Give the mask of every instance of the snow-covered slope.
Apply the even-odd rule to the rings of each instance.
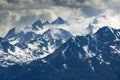
[[[18,47],[11,44],[7,41],[2,38],[0,38],[0,66],[6,67],[10,65],[21,64],[25,62],[29,62],[35,59],[37,59],[37,57],[35,57],[31,54],[24,51]]]
[[[37,38],[33,38],[33,40],[30,40],[29,37],[27,38],[29,41],[29,42],[26,40],[22,43],[15,44],[25,51],[28,51],[28,53],[34,53],[35,57],[36,56],[40,55],[45,57],[45,56],[50,54],[55,51],[55,50],[69,39],[73,36],[69,33],[69,32],[62,29],[52,28],[54,29],[49,29],[42,34],[41,36],[36,39]]]
[[[72,37],[72,35],[70,34],[71,33],[67,31],[62,29],[56,28],[51,28],[53,29],[48,29],[47,31],[43,33],[42,37],[46,42],[47,40],[48,46],[48,52],[52,53],[54,51],[59,47],[62,46],[60,45],[66,42],[66,41]]]
[[[24,32],[15,28],[13,28],[10,30],[9,31],[5,37],[3,38],[9,41],[10,43],[15,44],[20,41],[21,37],[22,38],[24,34]]]
[[[4,47],[9,47],[9,46],[5,44],[3,48],[3,45],[0,45],[1,49],[1,53],[4,53],[0,56],[3,56],[2,58],[2,60],[1,65],[3,62],[4,61],[9,61],[7,62],[6,62],[6,66],[11,64],[25,63],[31,61],[35,59],[46,57],[48,55],[52,53],[64,43],[73,36],[68,31],[58,28],[49,28],[51,29],[47,28],[48,29],[44,28],[38,29],[37,30],[33,29],[30,27],[25,27],[25,29],[23,30],[17,29],[15,28],[11,29],[5,37],[4,39],[11,45],[14,47],[14,51],[12,51],[4,49]],[[38,20],[37,23],[35,21],[34,25],[36,23],[37,26]],[[32,27],[36,27],[34,26],[32,25]],[[6,56],[3,55],[8,55]],[[10,64],[9,62],[10,60]]]

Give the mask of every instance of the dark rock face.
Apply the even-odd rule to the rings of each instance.
[[[59,16],[56,20],[51,23],[52,24],[58,25],[67,23],[65,22],[67,21],[65,21],[60,17]]]
[[[39,30],[40,27],[42,30],[43,27],[43,23],[39,20],[38,20],[32,24],[32,29],[35,30]]]
[[[18,38],[18,40],[22,38],[24,34],[24,32],[22,31],[18,31],[16,30],[18,29],[14,28],[10,30],[9,31],[5,37],[4,38],[5,40],[10,41],[17,40]]]
[[[14,46],[4,39],[2,38],[0,38],[0,50],[1,48],[4,52],[8,52],[8,49],[14,52],[15,48]]]

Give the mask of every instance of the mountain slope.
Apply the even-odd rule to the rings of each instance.
[[[8,67],[8,66],[17,64],[21,64],[28,61],[28,62],[34,59],[36,58],[34,56],[30,54],[25,52],[18,47],[15,46],[11,44],[7,41],[2,38],[0,38],[0,66],[4,67]]]
[[[0,75],[4,75],[1,77],[1,80],[3,79],[8,80],[10,79],[17,80],[39,80],[37,79],[44,80],[76,80],[119,80],[120,78],[120,43],[120,34],[119,36],[120,31],[106,26],[104,27],[99,29],[96,33],[85,36],[79,36],[73,37],[70,39],[60,47],[52,54],[42,59],[39,59],[34,61],[27,65],[20,65],[22,66],[16,65],[10,68],[5,72],[2,72],[2,70],[0,70]],[[4,77],[6,74],[6,72],[9,74],[9,79],[8,78]],[[18,75],[15,74],[19,71],[20,71]],[[10,73],[12,72],[10,71],[16,71],[14,72]],[[14,75],[16,76],[11,76]]]
[[[19,30],[15,28],[13,28],[10,30],[9,31],[5,37],[3,38],[9,41],[10,43],[15,44],[20,41],[21,37],[22,38],[24,34],[24,32]]]
[[[52,29],[48,29],[47,31],[43,33],[42,38],[46,40],[49,46],[51,45],[51,48],[54,48],[53,51],[48,51],[52,53],[54,50],[61,46],[61,44],[65,43],[66,41],[72,37],[71,33],[70,33],[67,31],[63,29],[54,28]]]
[[[29,42],[25,40],[23,43],[24,37],[22,39],[22,43],[23,41],[22,45],[20,42],[18,45],[20,47],[24,50],[27,51],[29,51],[29,53],[32,53],[36,55],[36,56],[41,55],[45,56],[50,54],[55,51],[55,50],[69,39],[73,36],[69,33],[69,32],[62,29],[52,28],[54,29],[49,29],[46,31],[39,37],[37,35],[36,39],[34,35],[34,38],[30,37],[31,38],[30,40],[28,36],[24,38],[28,38],[26,39],[30,41]],[[32,39],[34,40],[31,40]]]
[[[22,31],[14,28],[12,29],[11,29],[5,37],[5,40],[1,38],[1,40],[0,47],[2,51],[1,50],[2,55],[1,53],[2,58],[0,59],[3,61],[0,61],[1,63],[1,67],[4,62],[5,62],[7,63],[3,66],[9,66],[10,64],[14,65],[17,64],[21,64],[29,62],[35,59],[41,58],[45,57],[53,52],[69,39],[73,36],[67,31],[62,29],[55,28],[46,30],[43,34],[35,34],[37,33],[31,30],[32,31]],[[3,41],[5,42],[2,42]],[[11,50],[13,51],[10,51]]]
[[[5,52],[8,52],[8,49],[12,51],[14,51],[14,49],[15,47],[4,39],[2,38],[0,38],[0,49]]]

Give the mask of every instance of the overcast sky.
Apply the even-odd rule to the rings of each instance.
[[[112,20],[116,20],[116,22],[119,22],[120,18],[120,0],[0,0],[0,36],[4,36],[10,28],[17,27],[21,28],[21,27],[25,26],[29,26],[36,20],[41,19],[43,22],[47,20],[52,21],[58,17],[59,16],[66,20],[71,20],[76,18],[80,19],[83,23],[88,20],[89,22],[90,20],[88,19],[92,19],[94,17],[101,15],[109,15],[111,19]],[[85,23],[86,24],[85,26],[89,24]],[[116,26],[120,26],[119,24]]]

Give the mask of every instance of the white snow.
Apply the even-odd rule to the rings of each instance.
[[[46,63],[48,62],[44,59],[41,60],[45,63]]]
[[[56,47],[55,48],[53,44],[52,46],[49,42],[48,45],[48,52],[51,53],[55,51]]]
[[[92,64],[90,60],[88,61],[90,66],[93,71],[95,71],[94,66],[93,68]]]
[[[38,44],[37,43],[31,44],[27,43],[29,44],[27,44],[29,48],[34,50],[38,49]]]
[[[100,62],[101,65],[104,61],[102,57],[102,54],[100,54],[100,56],[99,54],[97,58]]]
[[[89,51],[88,50],[88,46],[83,46],[83,48],[86,53],[86,58],[90,58],[94,56],[95,56],[95,54]]]
[[[111,63],[107,61],[107,62],[104,63],[108,65]]]
[[[69,69],[68,68],[67,64],[63,64],[63,66],[65,69]]]
[[[79,58],[81,59],[82,58],[82,54],[79,52]]]
[[[62,51],[62,55],[64,58],[65,60],[66,58],[65,53],[69,46],[68,44],[67,47]]]
[[[114,49],[117,47],[115,46],[111,46],[113,45],[109,46]]]
[[[118,53],[116,54],[120,54],[120,49],[115,46],[117,45],[111,46],[113,45],[109,46],[113,49],[112,53],[114,54]]]
[[[19,40],[15,39],[17,40],[11,40],[10,43],[11,44],[13,45],[19,42]]]

